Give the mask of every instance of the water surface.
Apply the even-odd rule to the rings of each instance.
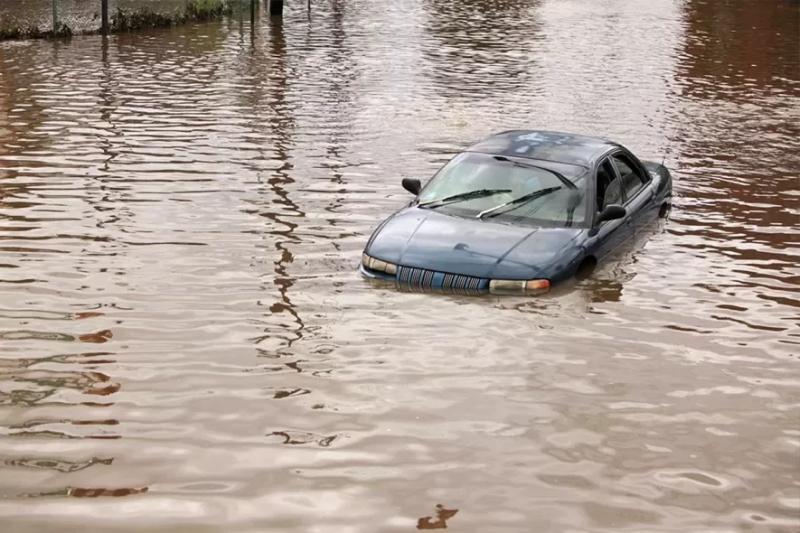
[[[0,44],[0,519],[4,531],[241,531],[338,532],[413,531],[443,505],[452,531],[792,531],[800,528],[800,182],[800,69],[797,2],[490,1],[349,2],[330,0],[307,11],[292,3],[283,22],[231,20],[146,33]],[[411,294],[367,283],[355,272],[364,243],[378,223],[408,200],[399,179],[429,176],[457,150],[493,132],[522,126],[610,136],[646,159],[665,160],[675,176],[675,201],[670,220],[653,226],[589,280],[535,299]]]

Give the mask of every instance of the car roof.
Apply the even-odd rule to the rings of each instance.
[[[533,130],[510,130],[493,135],[469,147],[466,151],[485,153],[489,154],[542,160],[591,167],[597,159],[613,148],[620,147],[617,143],[599,138],[560,132]]]

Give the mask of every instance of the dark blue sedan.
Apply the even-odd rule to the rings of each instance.
[[[408,205],[381,223],[369,240],[362,256],[361,271],[366,277],[395,280],[400,287],[472,293],[484,292],[530,294],[546,292],[553,284],[574,276],[582,277],[657,216],[665,216],[671,206],[672,180],[668,169],[659,163],[641,161],[623,146],[607,140],[564,133],[541,131],[507,131],[487,138],[452,158],[423,188],[419,180],[403,179],[403,186],[417,197]]]

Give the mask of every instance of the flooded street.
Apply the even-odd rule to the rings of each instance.
[[[436,504],[458,511],[445,522],[454,532],[667,532],[798,531],[800,522],[800,8],[794,0],[767,2],[516,0],[315,1],[310,17],[303,2],[288,2],[284,20],[231,20],[143,33],[0,43],[0,528],[5,532],[79,531],[415,532],[420,518],[436,516]],[[561,130],[616,139],[644,159],[665,160],[675,179],[671,218],[638,234],[636,243],[586,281],[566,284],[539,298],[415,294],[369,283],[356,272],[362,250],[376,224],[410,200],[400,178],[431,176],[454,152],[492,133],[516,127]]]

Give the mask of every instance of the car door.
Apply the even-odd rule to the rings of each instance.
[[[623,151],[618,151],[609,156],[620,178],[624,199],[624,205],[634,233],[642,232],[647,224],[657,216],[659,206],[657,205],[650,175],[645,171],[635,158]]]
[[[601,223],[595,222],[590,232],[590,238],[587,242],[587,253],[595,256],[598,260],[610,254],[623,243],[632,238],[633,232],[630,222],[629,214],[620,219],[608,220]],[[593,207],[595,211],[593,220],[597,221],[600,214],[605,207],[612,204],[623,205],[625,201],[621,179],[609,157],[604,157],[598,165],[595,171],[594,203]]]

